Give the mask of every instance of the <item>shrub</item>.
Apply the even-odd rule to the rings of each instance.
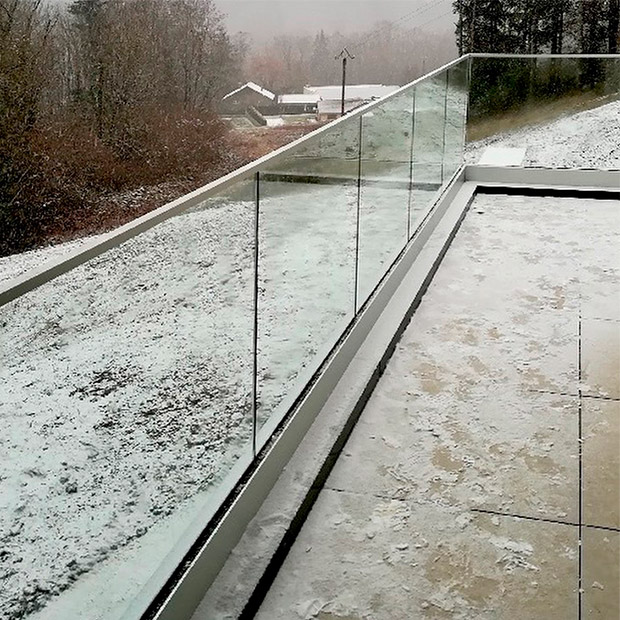
[[[71,237],[85,228],[90,232],[104,230],[108,215],[101,210],[101,197],[109,194],[173,181],[198,184],[206,178],[220,176],[218,165],[227,148],[226,127],[211,113],[190,114],[181,110],[172,113],[152,109],[136,111],[121,124],[114,133],[99,139],[86,124],[51,118],[30,131],[17,149],[5,146],[0,184],[0,256],[30,249],[48,241]]]

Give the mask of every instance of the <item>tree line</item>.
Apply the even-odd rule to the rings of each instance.
[[[463,52],[523,54],[617,54],[620,34],[620,0],[455,0],[454,7],[458,17],[456,36],[459,49]],[[564,58],[540,59],[478,59],[473,64],[472,83],[470,95],[470,117],[474,120],[519,108],[525,105],[532,107],[542,103],[575,96],[575,104],[587,105],[589,101],[603,101],[620,94],[620,59],[595,58],[577,59]]]
[[[228,36],[222,17],[211,0],[75,0],[65,8],[53,7],[41,0],[0,0],[0,231],[0,255],[31,247],[65,228],[78,226],[86,206],[102,193],[203,173],[210,166],[216,166],[222,155],[224,128],[212,111],[219,96],[238,81],[245,52],[243,44]]]
[[[554,54],[573,53],[596,54],[605,53],[614,54],[618,52],[620,36],[620,0],[454,0],[453,4],[458,20],[456,31],[457,44],[461,54],[473,52],[486,53],[524,53],[529,54],[550,53]]]

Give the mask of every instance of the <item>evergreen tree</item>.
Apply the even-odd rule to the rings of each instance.
[[[513,42],[508,24],[510,12],[513,8],[510,3],[499,0],[455,0],[454,5],[455,10],[459,16],[457,27],[457,43],[462,54],[472,52],[495,52],[500,53],[509,51]]]
[[[470,52],[528,53],[617,53],[620,23],[620,0],[503,0],[454,0],[453,5],[458,18],[456,30],[457,44],[462,54]]]
[[[620,46],[620,0],[609,0],[608,15],[608,52],[611,54],[617,54]]]

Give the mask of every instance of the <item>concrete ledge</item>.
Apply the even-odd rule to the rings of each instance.
[[[479,165],[504,166],[521,166],[525,158],[526,152],[526,148],[514,148],[488,147],[484,152],[478,164]]]
[[[465,169],[466,180],[481,185],[489,186],[510,187],[518,186],[523,189],[532,189],[545,190],[548,195],[550,188],[559,189],[564,188],[573,190],[574,192],[590,190],[605,190],[620,191],[620,170],[555,169],[516,167],[503,167],[468,165]]]

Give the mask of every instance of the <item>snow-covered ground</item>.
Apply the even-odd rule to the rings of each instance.
[[[196,515],[211,488],[250,447],[251,430],[254,222],[253,202],[239,195],[219,198],[172,219],[0,309],[0,403],[2,471],[0,481],[0,618],[66,619],[62,600],[70,600],[73,617],[110,618],[137,589],[158,565]],[[259,425],[279,413],[278,407],[353,316],[356,243],[357,182],[353,178],[335,186],[264,181],[261,187],[259,345]],[[529,164],[618,167],[619,103],[548,125],[497,139],[507,146],[527,145]],[[408,193],[398,186],[364,183],[361,197],[360,290],[367,295],[406,240]],[[379,111],[365,119],[363,168],[373,180],[402,181],[402,166],[373,167],[373,162],[402,161],[408,148],[394,148],[412,125],[406,97],[383,117]],[[0,259],[0,283],[76,248],[80,241]],[[326,136],[304,156],[338,161],[346,171],[360,133],[352,123],[349,132]],[[438,146],[443,139],[442,126],[430,127],[416,139],[416,169],[436,177]],[[417,191],[412,210],[413,224],[430,199],[432,190]],[[106,589],[100,584],[120,573],[133,577]],[[469,156],[474,158],[489,142],[472,145]],[[429,95],[428,115],[441,106]],[[571,149],[557,147],[572,134]],[[458,118],[450,118],[454,135],[458,133]]]
[[[89,243],[96,243],[99,239],[104,237],[104,235],[96,235],[56,245],[46,247],[10,256],[0,257],[0,286],[44,264],[72,253],[82,248]]]
[[[478,162],[485,149],[490,146],[513,148],[526,148],[525,166],[565,168],[620,169],[620,100],[588,111],[564,117],[550,123],[534,127],[527,127],[510,133],[500,134],[468,145],[466,159],[469,164]]]

